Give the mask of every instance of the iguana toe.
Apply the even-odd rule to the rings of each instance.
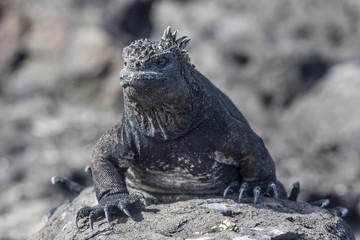
[[[81,208],[77,213],[75,223],[76,227],[79,228],[78,223],[78,222],[81,218],[89,216],[93,209],[94,208],[87,206],[85,206]]]
[[[309,204],[316,206],[323,208],[324,208],[329,205],[330,201],[329,199],[319,199],[321,200],[314,201]]]
[[[336,215],[342,217],[342,218],[346,216],[348,213],[348,209],[344,207],[339,206],[332,209],[333,210],[334,210]]]
[[[291,201],[295,201],[296,202],[300,192],[300,185],[299,181],[295,181],[294,183],[293,181],[292,188],[292,189],[289,197],[287,198]]]

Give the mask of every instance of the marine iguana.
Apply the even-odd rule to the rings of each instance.
[[[129,216],[131,215],[128,209],[133,203],[140,201],[146,204],[144,196],[140,192],[128,193],[127,184],[135,188],[155,193],[174,194],[223,194],[224,198],[233,189],[239,189],[239,201],[242,201],[245,194],[253,198],[256,205],[260,195],[267,195],[276,198],[286,198],[286,191],[276,177],[275,164],[264,144],[263,140],[253,131],[245,118],[226,95],[217,88],[203,75],[192,64],[185,48],[190,40],[187,36],[177,38],[177,31],[173,32],[169,26],[160,40],[139,39],[133,42],[123,50],[124,66],[120,74],[120,83],[123,88],[124,98],[124,110],[121,122],[108,129],[95,146],[91,166],[93,182],[98,203],[96,207],[85,206],[78,211],[76,218],[76,227],[82,217],[89,216],[89,224],[93,229],[93,222],[99,217],[105,215],[108,222],[113,209],[119,209]],[[289,197],[296,201],[299,187],[295,184],[295,189]]]

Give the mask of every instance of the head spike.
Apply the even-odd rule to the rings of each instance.
[[[169,40],[171,36],[171,26],[168,26],[164,31],[163,35],[161,39],[165,40]]]
[[[185,50],[184,50],[190,40],[187,36],[181,37],[177,39],[178,30],[173,32],[172,33],[170,25],[164,31],[163,35],[161,39],[162,40],[154,41],[147,39],[142,39],[136,40],[123,50],[123,57],[126,64],[128,68],[134,68],[136,69],[140,67],[154,55],[168,51],[171,51],[177,54],[184,56],[186,60],[190,62],[190,60]]]
[[[176,40],[176,44],[179,46],[182,41],[188,37],[186,36],[182,36],[184,37],[180,37],[180,38]]]
[[[168,26],[166,30],[167,30],[167,35],[169,36],[171,32],[171,26]]]
[[[162,40],[166,40],[166,29],[165,29],[162,37],[161,38]]]
[[[177,29],[176,31],[174,31],[171,35],[171,40],[172,42],[176,42],[176,38],[178,31]]]
[[[181,50],[183,50],[191,39],[189,38],[184,39],[179,45],[178,45]]]

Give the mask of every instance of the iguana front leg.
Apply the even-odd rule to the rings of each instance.
[[[110,215],[113,210],[120,210],[130,217],[132,217],[128,209],[133,204],[140,201],[146,206],[146,202],[144,197],[141,193],[135,192],[131,194],[128,192],[125,181],[125,173],[128,167],[129,167],[134,156],[131,151],[131,147],[128,140],[124,134],[120,124],[117,124],[106,132],[100,140],[98,144],[96,145],[91,166],[92,171],[92,175],[96,196],[98,200],[98,205],[94,207],[85,206],[77,212],[75,224],[78,228],[78,222],[81,218],[89,216],[89,224],[92,229],[95,220],[104,215],[110,224]]]
[[[226,197],[228,193],[234,189],[239,189],[239,196],[238,201],[241,202],[244,196],[248,195],[254,198],[254,203],[256,204],[260,196],[266,194],[276,198],[285,198],[286,194],[285,190],[280,182],[276,180],[275,165],[261,138],[248,126],[244,125],[241,121],[234,121],[229,124],[229,134],[225,136],[227,140],[224,145],[224,155],[228,154],[228,156],[217,160],[226,164],[234,165],[239,168],[241,178],[241,182],[232,182],[224,191],[223,196]]]

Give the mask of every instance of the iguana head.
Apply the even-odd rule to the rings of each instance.
[[[136,40],[123,50],[124,67],[120,74],[120,83],[123,87],[126,100],[132,101],[141,102],[143,106],[150,104],[156,104],[157,100],[161,100],[163,104],[169,101],[173,101],[175,96],[169,96],[176,91],[181,94],[179,91],[186,88],[186,83],[181,73],[181,69],[185,64],[189,64],[189,59],[186,52],[185,47],[190,40],[188,37],[182,37],[176,40],[177,30],[173,34],[169,26],[164,32],[163,36],[160,40],[154,41],[147,39]]]
[[[185,47],[190,40],[187,36],[176,39],[177,31],[172,33],[169,26],[164,32],[163,37],[159,40],[140,39],[133,42],[123,50],[124,67],[121,71],[120,76],[120,83],[123,87],[125,108],[125,117],[131,121],[131,125],[140,130],[143,134],[163,139],[169,139],[174,138],[188,131],[196,125],[200,118],[198,116],[204,102],[204,98],[199,89],[199,83],[194,76],[199,74],[191,63],[186,51]]]

